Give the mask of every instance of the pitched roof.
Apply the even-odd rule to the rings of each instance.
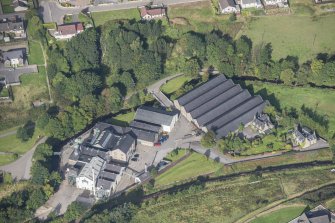
[[[5,60],[15,59],[22,58],[23,60],[24,54],[24,49],[17,49],[8,51],[2,53],[4,61]]]
[[[165,14],[165,8],[163,7],[152,8],[142,7],[141,9],[140,7],[140,11],[141,17],[144,17],[146,15],[154,16],[159,15],[161,15]]]
[[[102,158],[98,157],[93,157],[91,161],[85,165],[78,176],[79,177],[85,177],[91,180],[96,180],[99,174],[101,169],[103,166],[105,161]],[[94,173],[94,179],[93,178],[93,171]]]
[[[205,127],[208,129],[215,131],[218,137],[226,136],[230,132],[236,131],[241,123],[246,124],[252,121],[257,113],[261,113],[264,108],[265,103],[260,96],[252,96],[248,90],[243,90],[239,85],[235,85],[232,80],[227,80],[222,74],[199,86],[177,99],[179,103],[192,117],[200,127]]]
[[[136,110],[135,120],[147,123],[151,123],[157,125],[165,125],[170,126],[172,122],[174,116],[177,115],[177,112],[171,112],[160,109],[155,108],[146,106],[142,106]]]
[[[0,32],[7,32],[17,30],[22,30],[24,29],[24,25],[22,21],[15,22],[9,21],[8,22],[0,23]]]
[[[223,9],[224,9],[230,6],[231,7],[235,7],[236,5],[236,4],[234,0],[220,0],[219,3],[219,4],[222,10]]]
[[[66,24],[60,25],[57,27],[57,31],[62,35],[68,35],[75,34],[81,31],[83,31],[83,27],[82,23],[77,23],[73,24]]]
[[[259,0],[241,0],[241,3],[242,5],[245,4],[243,5],[248,4],[254,4],[255,3],[260,4]]]
[[[156,142],[158,138],[158,134],[157,133],[145,130],[137,129],[135,128],[132,130],[136,136],[138,140],[141,140],[154,143],[155,142]]]
[[[152,124],[153,123],[148,123],[141,121],[140,121],[135,120],[130,123],[130,127],[133,128],[144,130],[145,130],[158,133],[160,131],[161,127],[160,125]]]

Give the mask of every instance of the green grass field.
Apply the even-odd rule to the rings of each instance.
[[[326,207],[333,211],[335,210],[335,198],[333,198],[329,200],[326,202]]]
[[[112,20],[121,19],[119,20],[126,19],[134,19],[138,20],[140,19],[140,15],[139,10],[135,8],[136,9],[118,10],[102,12],[95,12],[91,13],[93,19],[96,26],[98,26],[102,25],[106,22]]]
[[[126,126],[132,121],[133,121],[135,114],[135,112],[128,112],[130,113],[122,114],[118,115],[108,120],[108,123],[116,125],[125,126]]]
[[[13,13],[14,11],[14,7],[10,4],[12,4],[12,1],[10,0],[1,0],[0,2],[2,6],[3,13]]]
[[[279,101],[281,108],[288,107],[293,107],[299,110],[304,103],[308,108],[316,109],[319,113],[327,116],[329,120],[329,126],[330,134],[334,133],[335,127],[335,90],[325,89],[321,89],[305,87],[290,87],[282,85],[271,84],[258,82],[247,82],[247,84],[252,84],[255,92],[257,94],[259,90],[266,89],[269,95],[274,94],[275,98]]]
[[[14,161],[15,160],[13,155],[11,154],[0,154],[0,166],[5,165]]]
[[[182,157],[187,154],[188,150],[186,149],[178,149],[178,153],[176,154],[172,152],[168,153],[166,157],[164,158],[172,162],[174,162],[178,160]]]
[[[176,91],[181,87],[187,82],[188,82],[193,78],[182,75],[169,81],[161,87],[161,91],[166,94],[170,94]]]
[[[196,177],[197,176],[217,171],[222,165],[213,161],[212,159],[207,160],[207,158],[203,155],[196,153],[192,153],[188,158],[182,161],[175,166],[156,178],[155,184],[157,187],[173,183],[177,181],[187,180],[187,179]]]
[[[38,138],[39,132],[34,132],[34,134],[32,138],[26,142],[22,142],[21,140],[16,138],[16,134],[0,138],[0,152],[11,152],[21,154],[23,154],[33,146]]]
[[[302,205],[303,206],[299,206],[285,207],[283,208],[263,216],[255,219],[256,220],[251,221],[251,223],[270,223],[268,222],[275,223],[284,223],[288,222],[301,214],[304,210],[306,206]]]
[[[42,50],[40,44],[37,42],[29,41],[29,51],[28,60],[29,64],[45,65],[44,64],[44,60]]]
[[[181,192],[176,195],[169,195],[160,197],[156,200],[147,201],[143,203],[140,210],[131,222],[152,222],[168,223],[205,222],[212,222],[229,223],[234,222],[241,217],[246,214],[261,207],[265,206],[269,203],[284,198],[278,179],[271,179],[256,183],[250,184],[247,178],[240,178],[237,180],[226,181],[206,184],[204,189],[199,191]]]
[[[273,50],[273,59],[278,59],[288,56],[286,55],[296,56],[299,58],[299,62],[302,63],[309,59],[314,58],[319,53],[335,53],[335,46],[333,43],[335,36],[335,14],[322,17],[296,16],[295,15],[289,16],[270,16],[254,18],[246,25],[244,29],[239,35],[247,35],[253,41],[253,45],[258,45],[262,43],[271,43]]]

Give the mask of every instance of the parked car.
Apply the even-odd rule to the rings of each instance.
[[[161,136],[160,141],[162,143],[166,141],[169,137],[168,135],[163,135],[165,136]]]
[[[130,160],[136,162],[138,161],[138,158],[134,157]]]
[[[162,143],[158,142],[153,144],[155,145],[153,146],[158,147],[162,145],[160,144]]]
[[[139,154],[134,154],[135,159],[136,158],[139,158]]]

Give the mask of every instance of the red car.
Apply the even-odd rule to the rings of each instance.
[[[162,145],[160,144],[162,143],[158,142],[153,144],[155,145],[153,146],[158,147]]]

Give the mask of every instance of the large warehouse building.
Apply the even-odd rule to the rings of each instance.
[[[216,133],[218,138],[227,136],[229,132],[233,132],[237,130],[241,124],[246,125],[253,121],[257,113],[261,113],[266,105],[261,96],[252,96],[247,89],[242,89],[240,85],[236,85],[232,80],[226,79],[224,75],[220,75],[216,77],[196,88],[190,91],[174,101],[175,105],[188,120],[193,122],[196,126],[200,128],[205,132],[212,130]]]

